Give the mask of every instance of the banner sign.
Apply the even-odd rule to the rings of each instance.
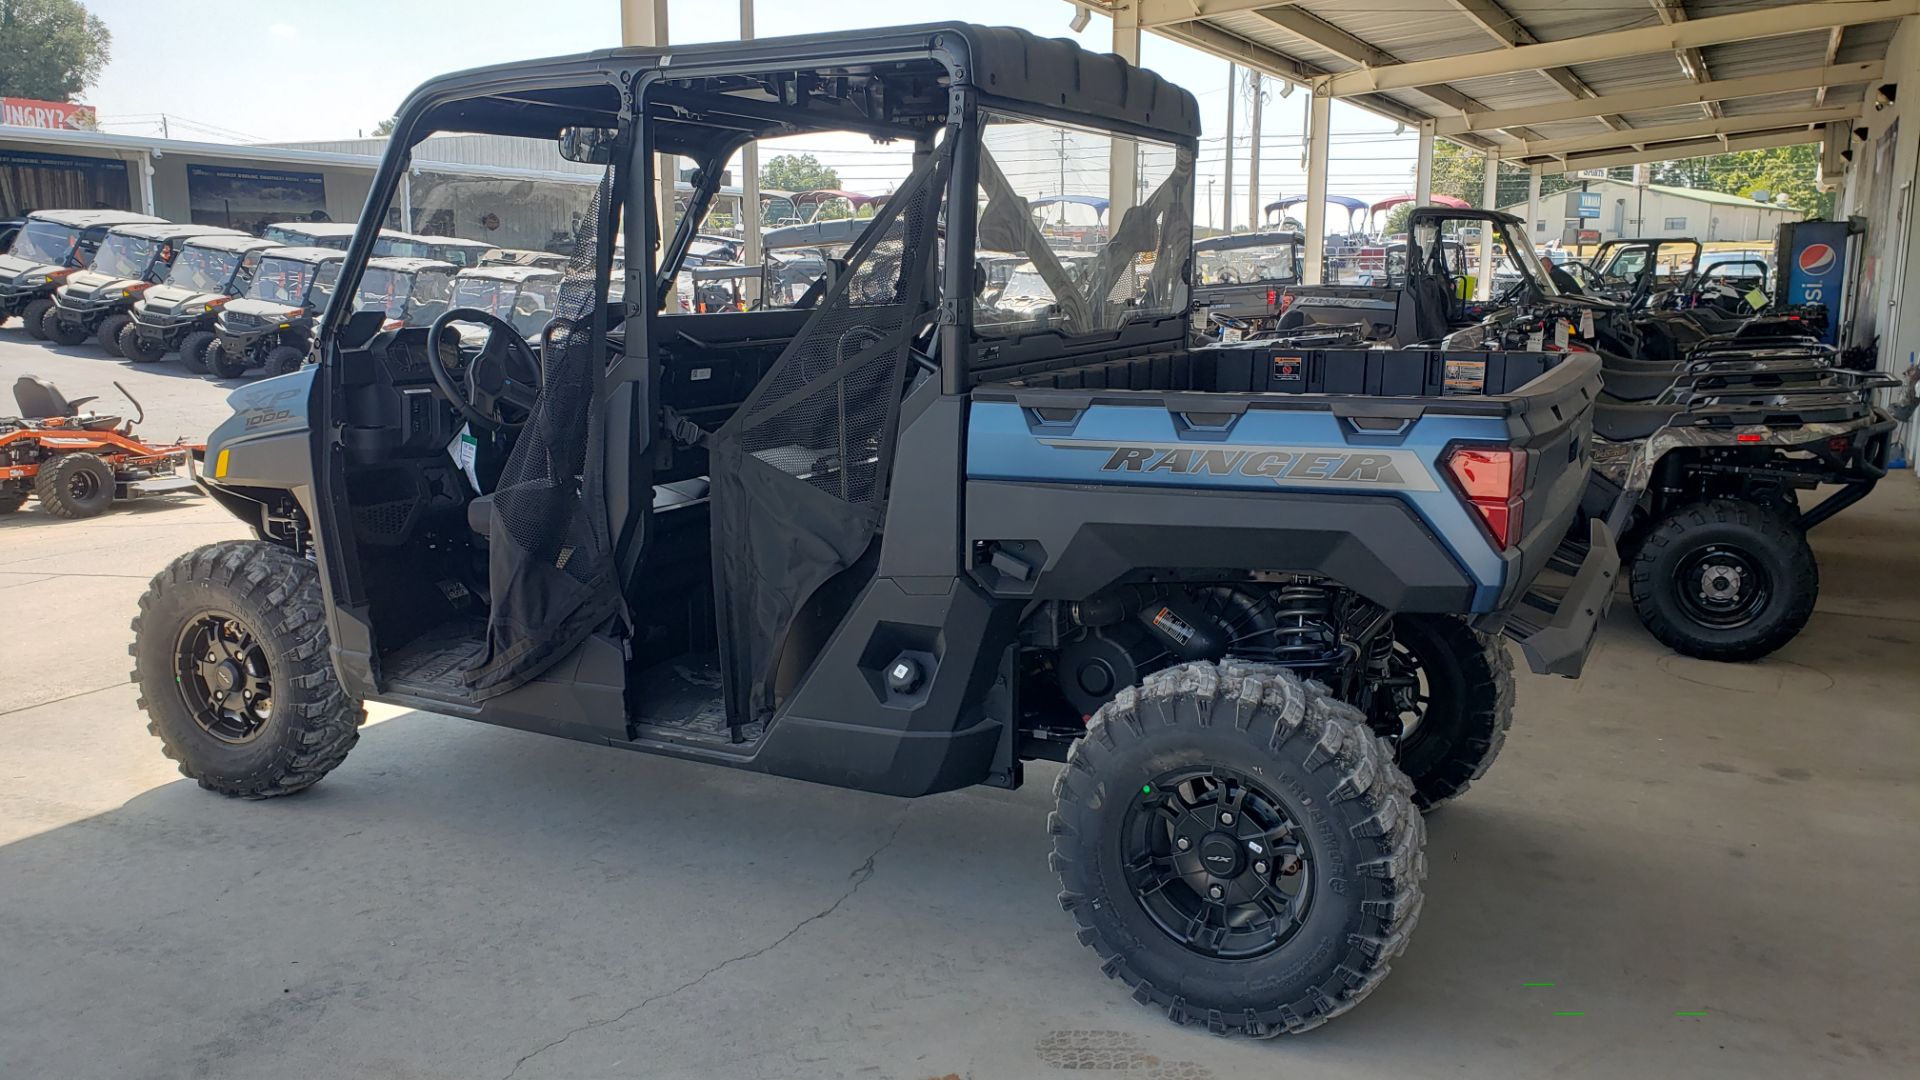
[[[94,130],[98,124],[95,108],[84,104],[56,102],[14,97],[0,97],[0,124],[34,128],[64,130]]]
[[[1579,192],[1577,196],[1577,217],[1584,219],[1597,219],[1601,216],[1602,204],[1602,196],[1600,192]]]

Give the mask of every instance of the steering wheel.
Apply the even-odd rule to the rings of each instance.
[[[443,312],[431,325],[427,337],[434,354],[428,366],[436,385],[465,419],[477,428],[489,431],[519,430],[530,418],[540,388],[540,363],[527,341],[511,324],[488,311],[460,306]],[[475,323],[487,327],[488,338],[476,355],[463,362],[456,359],[452,366],[460,369],[458,384],[447,360],[448,353],[459,357],[459,342],[446,340],[452,323]]]

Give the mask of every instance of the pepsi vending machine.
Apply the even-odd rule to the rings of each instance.
[[[1841,222],[1813,221],[1781,224],[1776,247],[1777,287],[1784,289],[1777,301],[1784,305],[1823,304],[1828,310],[1827,324],[1821,335],[1825,342],[1843,347],[1849,343],[1854,303],[1854,289],[1865,226],[1864,218],[1854,217]]]

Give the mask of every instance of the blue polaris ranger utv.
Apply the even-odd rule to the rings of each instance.
[[[1115,58],[1009,29],[944,25],[584,55],[466,72],[427,83],[405,104],[319,333],[317,364],[234,391],[234,415],[211,436],[203,485],[257,535],[187,553],[154,580],[134,623],[135,674],[154,733],[188,776],[224,795],[259,798],[301,791],[343,762],[371,699],[622,748],[902,796],[1022,782],[1026,762],[1048,760],[1058,806],[1048,824],[1064,904],[1108,972],[1178,1021],[1261,1036],[1308,1029],[1349,1008],[1381,982],[1421,907],[1423,808],[1462,792],[1501,748],[1515,693],[1503,632],[1539,671],[1578,672],[1617,567],[1605,527],[1562,549],[1584,483],[1597,360],[1567,353],[1286,352],[1189,346],[1196,104],[1190,93]],[[544,139],[604,172],[547,326],[530,340],[497,314],[456,303],[426,326],[392,327],[351,303],[415,144],[441,130]],[[673,284],[735,153],[757,138],[857,134],[910,150],[911,168],[853,245],[789,306],[683,314]],[[1060,229],[1029,210],[1058,174],[1030,163],[1064,134],[1099,167],[1079,171],[1110,204],[1106,227]],[[982,251],[1031,262],[1050,296],[988,302]],[[656,162],[692,159],[690,203],[662,229]]]

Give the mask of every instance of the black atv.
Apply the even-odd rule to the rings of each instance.
[[[247,291],[264,251],[281,246],[272,241],[241,234],[197,236],[183,243],[163,283],[146,290],[131,308],[131,320],[119,338],[120,354],[133,362],[152,363],[177,350],[183,366],[196,373],[206,374],[207,354],[215,339],[215,320],[220,307]]]
[[[76,346],[93,337],[109,355],[124,356],[120,343],[132,321],[131,308],[151,287],[165,279],[183,243],[196,237],[251,238],[236,230],[200,225],[162,224],[120,225],[110,230],[87,269],[70,274],[54,292],[54,306],[45,314],[42,329],[45,337],[61,345]]]
[[[205,347],[204,364],[209,377],[227,379],[242,377],[249,369],[262,368],[267,376],[282,375],[299,368],[311,353],[318,315],[334,294],[345,253],[336,249],[312,247],[279,247],[264,251],[245,294],[220,306],[214,321],[214,341]]]
[[[86,268],[112,227],[133,224],[167,224],[162,218],[119,211],[95,210],[36,211],[28,216],[5,253],[0,255],[0,325],[17,315],[34,339],[46,340],[45,319],[54,306],[53,293],[75,271]]]
[[[1029,761],[1054,762],[1050,842],[1066,908],[1107,972],[1177,1021],[1259,1036],[1307,1030],[1352,1007],[1383,980],[1421,908],[1423,808],[1460,794],[1493,762],[1512,716],[1511,636],[1537,672],[1578,673],[1618,569],[1604,525],[1590,527],[1579,559],[1560,541],[1579,509],[1598,361],[1575,353],[1484,353],[1446,385],[1424,353],[1385,350],[1329,383],[1327,355],[1292,373],[1279,355],[1189,346],[1191,225],[1199,114],[1193,95],[1112,57],[1011,29],[942,25],[676,47],[612,52],[469,71],[428,83],[405,104],[320,329],[315,365],[233,391],[234,414],[213,434],[205,488],[256,534],[187,553],[153,581],[134,622],[134,675],[154,731],[186,774],[213,791],[253,799],[302,791],[344,761],[371,699],[610,746],[900,796],[1022,782]],[[537,334],[465,298],[515,282],[467,270],[432,325],[391,327],[388,311],[359,310],[375,238],[417,143],[439,130],[558,133],[562,156],[604,168],[603,179]],[[802,307],[682,313],[675,280],[743,140],[855,134],[914,147],[911,169]],[[1068,128],[1103,132],[1116,149],[1112,229],[1059,235],[1028,212],[1052,178],[1023,166],[1022,147],[1055,145]],[[1047,304],[984,296],[974,269],[982,251],[1016,255],[1045,281]],[[675,232],[660,236],[652,170],[662,154],[693,158],[695,180]],[[633,259],[612,279],[617,234]]]
[[[1195,278],[1193,293],[1197,308],[1197,330],[1205,337],[1232,342],[1270,328],[1283,313],[1285,289],[1299,283],[1303,242],[1298,234],[1289,230],[1215,236],[1194,242]]]

